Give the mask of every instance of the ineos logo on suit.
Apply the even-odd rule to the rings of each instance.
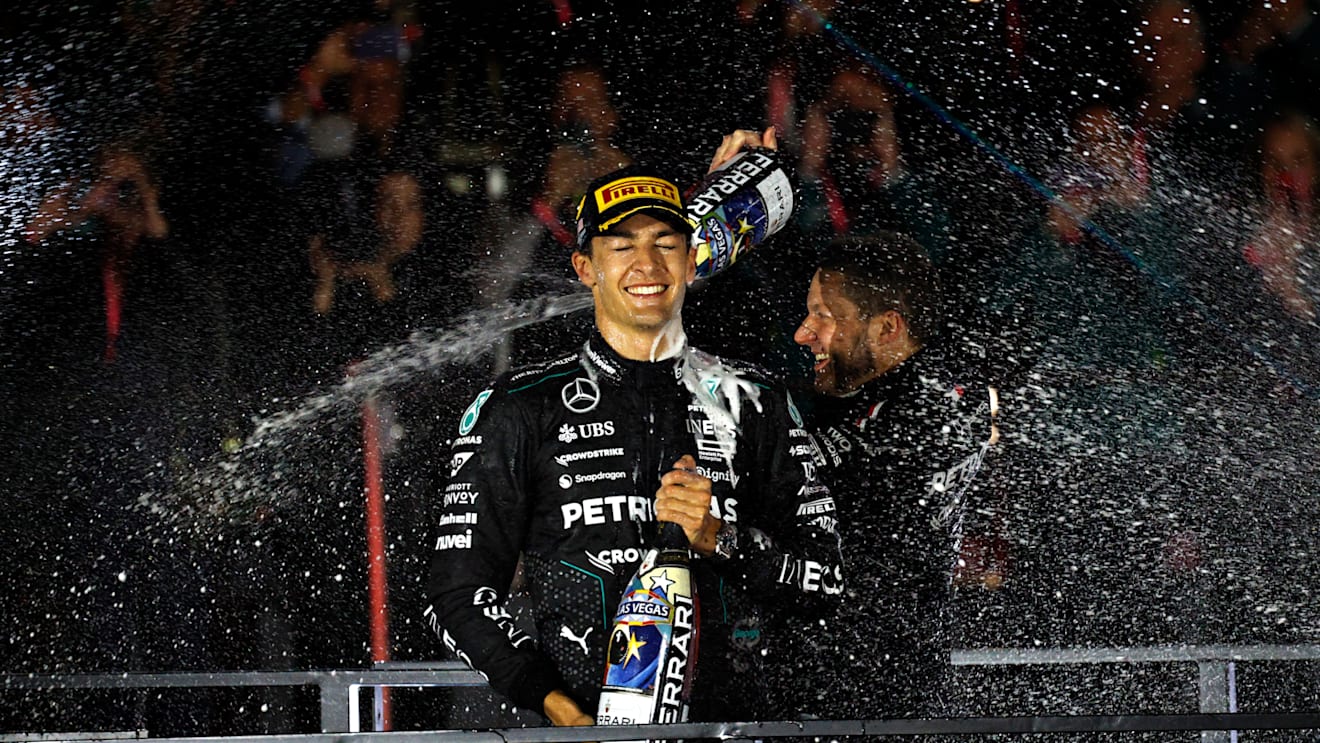
[[[587,378],[578,378],[565,385],[561,391],[561,398],[566,408],[571,412],[580,414],[592,411],[597,407],[600,399],[600,393],[598,385],[592,380]]]

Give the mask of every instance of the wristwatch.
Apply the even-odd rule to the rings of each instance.
[[[737,551],[739,539],[737,529],[733,522],[724,522],[715,535],[715,542],[713,556],[722,561],[731,559]]]

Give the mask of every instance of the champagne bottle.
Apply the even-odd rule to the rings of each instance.
[[[678,524],[663,523],[656,547],[648,551],[625,590],[616,613],[608,644],[605,677],[596,719],[597,725],[616,725],[685,722],[687,718],[697,655],[699,604],[690,572],[691,551],[685,534]]]
[[[740,153],[706,176],[687,198],[687,220],[695,225],[692,242],[697,251],[696,262],[698,279],[705,279],[731,266],[735,261],[784,227],[790,219],[794,206],[793,186],[777,151],[763,148],[755,148]]]

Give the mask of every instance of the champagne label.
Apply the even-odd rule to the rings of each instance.
[[[712,173],[694,190],[688,201],[687,217],[694,225],[693,243],[697,250],[697,278],[707,278],[731,266],[739,257],[784,227],[790,218],[793,210],[793,189],[788,175],[779,164],[777,153],[759,149],[741,153]]]
[[[651,717],[654,700],[652,696],[642,692],[613,689],[603,691],[601,695],[596,718],[596,725],[638,725],[651,723]]]
[[[687,550],[651,550],[630,582],[620,602],[608,644],[606,673],[596,719],[599,725],[644,724],[655,722],[681,722],[687,720],[688,696],[696,650],[697,624],[696,598],[692,589]]]

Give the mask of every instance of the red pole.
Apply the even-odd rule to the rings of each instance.
[[[375,398],[370,398],[362,405],[363,435],[363,452],[365,469],[366,531],[369,567],[368,576],[371,656],[374,664],[390,660],[390,645],[388,619],[385,537],[385,512],[378,410]],[[375,731],[390,731],[390,700],[388,687],[377,687]]]

